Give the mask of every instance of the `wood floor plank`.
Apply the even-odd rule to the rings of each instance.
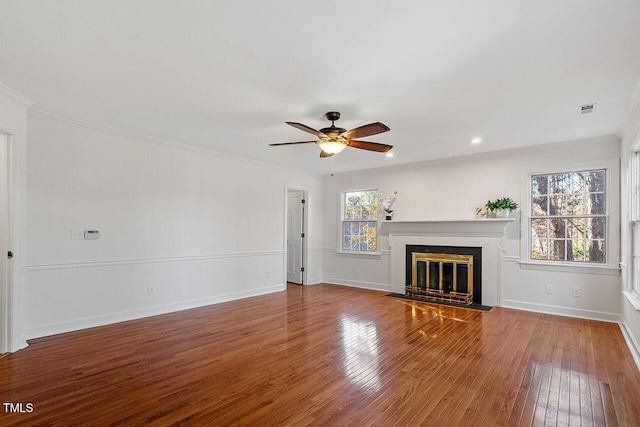
[[[0,411],[0,426],[48,425],[155,426],[180,425],[386,426],[399,425],[467,426],[566,425],[595,426],[640,425],[640,375],[617,324],[575,319],[501,308],[485,312],[392,298],[381,292],[324,284],[309,286],[288,285],[287,291],[33,340],[27,348],[0,358],[0,398],[4,402],[33,404],[33,412]]]

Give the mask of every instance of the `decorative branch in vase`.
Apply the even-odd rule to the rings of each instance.
[[[381,203],[383,209],[386,213],[386,220],[391,220],[394,212],[391,208],[393,205],[396,199],[397,191],[393,191],[390,195],[383,199]]]

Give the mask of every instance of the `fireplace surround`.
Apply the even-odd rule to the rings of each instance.
[[[503,258],[504,250],[506,245],[505,228],[511,223],[516,221],[512,218],[499,219],[444,220],[392,221],[385,221],[380,229],[381,244],[386,240],[388,244],[390,259],[390,291],[397,294],[405,294],[406,289],[406,245],[416,245],[450,247],[477,247],[482,249],[482,271],[474,279],[479,275],[481,282],[481,288],[477,294],[474,289],[474,303],[478,296],[478,303],[488,306],[502,305]]]

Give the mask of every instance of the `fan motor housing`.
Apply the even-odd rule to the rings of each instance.
[[[328,136],[337,136],[347,131],[346,130],[346,129],[334,126],[330,126],[332,127],[323,128],[319,131]]]
[[[332,122],[337,120],[340,119],[341,114],[338,112],[333,111],[331,112],[327,112],[325,115],[325,116],[329,121],[333,121]]]

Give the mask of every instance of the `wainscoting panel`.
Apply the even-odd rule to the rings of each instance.
[[[28,339],[206,305],[284,290],[285,282],[282,274],[283,250],[256,253],[241,253],[158,259],[124,260],[90,263],[29,266],[23,272],[26,276],[24,298],[24,338]]]

